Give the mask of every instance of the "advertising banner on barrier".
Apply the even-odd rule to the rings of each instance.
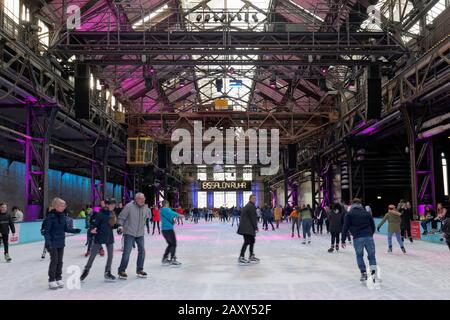
[[[9,241],[10,244],[16,244],[20,242],[20,228],[21,224],[19,223],[17,224],[15,224],[15,230],[16,232],[14,234],[10,234]]]
[[[420,221],[411,221],[411,232],[413,239],[415,239],[419,240],[421,236],[420,223]]]

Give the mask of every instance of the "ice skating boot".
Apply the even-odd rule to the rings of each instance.
[[[406,254],[406,251],[404,247],[401,247],[402,252],[405,254]]]
[[[337,243],[335,247],[336,251],[337,253],[339,250],[339,246]]]
[[[88,275],[89,274],[89,270],[85,269],[84,268],[82,275],[80,277],[80,281],[83,282],[84,282],[84,281]]]
[[[51,281],[53,282],[49,282],[49,289],[53,290],[57,290],[58,289],[58,285],[56,281]]]
[[[105,281],[110,282],[114,282],[116,281],[116,277],[115,276],[110,273],[112,272],[105,272],[104,276],[105,280]]]
[[[294,238],[294,233],[292,233],[291,238]]]
[[[366,272],[362,272],[361,274],[360,281],[362,282],[367,281],[368,277]]]
[[[122,280],[127,280],[127,274],[124,272],[118,272],[118,278]]]
[[[147,273],[142,270],[141,270],[137,272],[137,276],[140,278],[147,278]]]
[[[181,266],[181,262],[177,261],[177,259],[178,258],[174,257],[170,260],[170,265],[176,267],[177,267]]]
[[[393,252],[392,247],[393,246],[389,246],[388,249],[388,253],[392,253]]]
[[[166,257],[165,256],[162,260],[162,265],[165,266],[169,266],[170,264],[170,260]]]
[[[411,237],[409,237],[410,242],[413,243],[413,238]]]
[[[328,250],[329,254],[330,253],[334,252],[334,246],[331,246]]]
[[[311,238],[309,236],[308,240],[308,244],[311,244]]]
[[[42,253],[41,258],[41,259],[45,259],[46,254],[46,250],[45,247]]]
[[[255,263],[253,264],[258,263],[260,262],[260,259],[256,258],[257,257],[253,254],[254,255],[250,255],[249,259],[250,263]]]
[[[306,244],[306,240],[305,238],[302,242],[302,244]]]
[[[249,265],[250,263],[248,260],[241,256],[240,258],[239,256],[238,263],[241,265]]]
[[[58,280],[57,282],[58,288],[64,288],[64,281],[62,280]]]
[[[5,252],[4,257],[6,261],[7,262],[11,262],[12,259],[11,258],[7,252],[6,254]]]

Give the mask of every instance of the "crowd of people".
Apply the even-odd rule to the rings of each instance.
[[[302,238],[302,244],[311,244],[311,233],[321,235],[325,233],[330,234],[331,245],[327,252],[331,253],[346,248],[346,243],[353,244],[356,255],[357,264],[361,273],[361,282],[371,278],[375,284],[379,281],[375,251],[374,233],[387,223],[388,252],[393,253],[392,239],[394,235],[401,250],[406,253],[404,242],[406,238],[413,242],[410,225],[413,219],[411,204],[403,199],[396,205],[390,204],[380,223],[376,226],[369,206],[363,206],[361,199],[355,199],[349,204],[333,203],[329,207],[318,205],[314,211],[308,203],[297,206],[271,206],[267,204],[258,208],[256,204],[256,196],[252,194],[244,207],[196,208],[171,208],[169,202],[164,200],[160,206],[155,205],[149,209],[143,193],[136,193],[134,200],[124,205],[112,198],[101,201],[99,211],[88,205],[81,210],[78,217],[84,219],[87,232],[86,242],[87,250],[85,255],[88,259],[79,280],[85,281],[98,254],[104,257],[106,249],[107,257],[104,274],[105,281],[116,281],[111,269],[114,252],[114,229],[122,238],[122,256],[117,273],[119,279],[126,280],[130,254],[137,245],[138,256],[136,266],[136,273],[138,277],[146,278],[148,274],[144,271],[145,251],[145,230],[148,235],[162,234],[167,244],[161,260],[163,266],[181,266],[176,256],[177,241],[174,226],[181,225],[187,220],[195,224],[204,219],[206,223],[218,219],[222,224],[231,223],[232,228],[236,225],[237,233],[243,237],[243,242],[238,259],[238,264],[247,265],[260,262],[255,253],[256,234],[259,230],[259,223],[264,231],[279,229],[281,223],[290,223],[291,237]],[[42,223],[41,232],[45,239],[44,247],[41,258],[45,259],[46,253],[51,254],[48,272],[50,290],[65,287],[62,278],[62,271],[66,233],[81,233],[80,229],[75,229],[64,199],[54,198]],[[432,225],[432,232],[436,232],[440,222],[443,236],[450,250],[450,220],[447,216],[447,210],[439,203],[435,211],[429,206],[425,206],[425,219],[421,223],[426,235],[428,224]],[[16,207],[10,215],[6,203],[0,203],[0,230],[6,262],[12,261],[8,251],[9,232],[15,233],[14,222],[23,220],[23,213]],[[363,256],[366,250],[370,269],[368,274]],[[247,248],[250,253],[246,259]]]

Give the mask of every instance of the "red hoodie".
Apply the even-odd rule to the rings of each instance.
[[[160,212],[159,209],[157,209],[153,208],[152,211],[153,221],[156,222],[160,222],[161,220],[160,216]]]

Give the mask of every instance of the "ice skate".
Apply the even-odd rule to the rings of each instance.
[[[308,238],[308,244],[311,244],[311,238]]]
[[[169,266],[170,264],[170,260],[167,258],[163,258],[162,263],[163,266]]]
[[[180,267],[181,265],[181,264],[178,260],[177,262],[177,258],[175,257],[171,259],[170,262],[170,266],[175,267]]]
[[[105,281],[110,282],[114,282],[116,281],[116,277],[115,276],[110,273],[112,272],[105,272],[104,276],[105,280]]]
[[[392,253],[393,252],[392,247],[393,246],[389,246],[388,249],[388,253]]]
[[[86,269],[85,268],[81,276],[80,277],[80,281],[83,282],[84,282],[84,281],[88,275],[89,273],[90,272]]]
[[[57,290],[58,289],[58,285],[56,281],[51,281],[53,282],[49,282],[49,289],[53,290]]]
[[[367,281],[368,277],[366,272],[362,272],[364,273],[361,273],[360,281],[362,282]]]
[[[6,261],[7,262],[11,262],[12,260],[8,253],[6,253],[5,252],[4,257]]]
[[[401,247],[402,252],[405,254],[406,254],[406,251],[404,247]]]
[[[62,280],[58,280],[57,282],[58,288],[64,288],[64,281]]]
[[[338,243],[335,247],[336,252],[340,251],[339,250],[339,246]]]
[[[251,255],[249,258],[249,262],[255,264],[259,263],[260,261],[260,259],[256,258],[255,255]]]
[[[333,246],[329,248],[328,251],[329,253],[333,253],[334,251],[334,247]]]
[[[240,258],[239,256],[238,263],[241,265],[249,265],[250,263],[248,260],[241,256]]]
[[[118,274],[118,278],[122,280],[127,280],[127,274],[124,272],[119,272]]]
[[[137,276],[140,278],[147,278],[147,273],[142,270],[137,272]]]
[[[306,240],[304,239],[302,242],[302,244],[306,244]]]

